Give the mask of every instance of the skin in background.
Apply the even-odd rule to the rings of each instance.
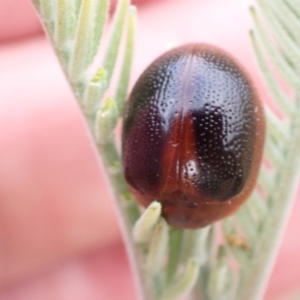
[[[28,0],[0,0],[0,96],[0,300],[42,300],[121,299],[135,299],[135,293],[112,202],[97,163],[80,113],[47,40],[41,33],[41,28]],[[251,0],[155,0],[138,0],[137,4],[139,9],[139,26],[132,84],[149,63],[165,50],[167,43],[183,44],[189,42],[203,42],[215,44],[234,54],[252,74],[264,101],[270,101],[263,86],[253,58],[247,33],[251,23],[247,10]],[[299,289],[300,268],[296,265],[299,259],[300,241],[297,237],[300,224],[300,203],[298,199],[295,204],[265,298],[272,300],[278,299],[287,292]]]

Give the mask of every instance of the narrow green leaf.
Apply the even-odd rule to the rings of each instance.
[[[279,71],[281,76],[293,87],[299,86],[299,80],[297,74],[286,62],[284,58],[277,50],[272,41],[269,37],[265,32],[261,24],[262,22],[258,17],[255,9],[252,7],[250,10],[254,22],[256,34],[259,42],[264,50],[264,51],[268,57],[272,62],[277,70]]]
[[[100,67],[90,82],[85,91],[83,102],[83,106],[85,111],[87,115],[91,115],[92,120],[93,119],[95,111],[99,108],[100,104],[100,102],[107,88],[107,75],[105,70],[101,68]]]
[[[207,227],[202,229],[190,230],[186,229],[183,233],[183,238],[181,256],[181,260],[184,264],[185,263],[192,257],[199,257],[201,263],[206,261],[208,258],[208,254],[206,250],[207,245],[206,243],[207,239],[210,228],[209,226]]]
[[[218,251],[216,263],[214,267],[211,271],[209,280],[208,285],[209,294],[211,299],[215,300],[219,300],[232,299],[232,295],[235,281],[233,274],[231,271],[227,262],[227,256],[225,248],[221,246]]]
[[[293,110],[293,106],[291,102],[291,101],[283,91],[278,83],[275,79],[267,63],[260,50],[260,48],[256,35],[252,30],[250,34],[251,39],[254,52],[255,52],[256,59],[263,77],[273,98],[277,100],[277,103],[282,112],[286,114],[288,116],[290,116]]]
[[[235,224],[233,216],[229,218],[225,219],[222,223],[223,234],[225,241],[225,246],[228,251],[234,258],[238,263],[240,267],[245,268],[249,267],[250,250],[251,250],[249,245],[245,243],[245,240],[241,243],[237,244],[236,240],[241,237],[240,236],[240,232],[239,234],[236,229],[234,224]],[[246,246],[241,247],[241,246],[243,242]]]
[[[66,67],[68,63],[71,49],[70,48],[71,44],[69,43],[73,40],[75,31],[76,21],[76,2],[73,0],[57,0],[56,5],[56,11],[54,38],[56,49],[61,52],[60,57],[63,59],[64,67]],[[41,0],[46,1],[48,0]]]
[[[136,10],[134,6],[130,6],[127,19],[127,32],[125,48],[125,53],[123,59],[123,63],[119,80],[118,86],[115,97],[116,101],[118,105],[120,114],[122,113],[128,88],[131,71],[134,49],[135,38],[136,18]]]
[[[241,228],[244,234],[246,235],[247,239],[251,244],[254,243],[257,236],[257,227],[256,229],[255,223],[248,211],[243,206],[234,216],[234,217]]]
[[[245,203],[245,209],[248,210],[248,211],[256,225],[259,227],[267,214],[268,210],[268,208],[266,203],[258,193],[257,191],[254,191],[251,196],[249,200]]]
[[[212,268],[213,260],[216,254],[215,252],[216,248],[215,230],[215,225],[201,229],[198,237],[200,241],[198,251],[194,253],[195,257],[199,257],[200,261],[199,276],[195,287],[193,291],[193,295],[195,299],[207,300],[211,300],[208,291],[208,281],[210,274]],[[183,244],[185,247],[185,239]]]
[[[292,37],[297,41],[299,39],[300,33],[300,20],[295,13],[295,8],[291,9],[288,5],[285,4],[286,1],[282,0],[265,0],[265,9],[267,6],[269,10],[272,11],[275,17],[281,24],[284,28],[289,34]],[[294,8],[296,4],[297,3],[294,3]],[[298,1],[298,5],[299,7],[299,3]]]
[[[91,42],[93,38],[93,25],[94,9],[95,9],[93,0],[83,0],[81,4],[77,29],[75,41],[74,50],[70,62],[69,69],[68,73],[71,81],[75,82],[83,80],[85,73],[86,69],[90,63],[91,59]]]
[[[97,142],[102,145],[108,143],[109,140],[112,140],[113,134],[113,130],[117,121],[118,117],[118,109],[115,100],[112,98],[107,98],[103,105],[99,110],[97,113],[96,120],[95,129]]]
[[[266,201],[262,199],[262,198],[259,194],[257,190],[256,190],[252,193],[251,200],[251,206],[255,208],[255,213],[259,214],[260,221],[261,220],[265,220],[266,215],[267,217],[268,210],[268,206]]]
[[[284,3],[286,3],[292,13],[293,12],[298,18],[299,20],[300,18],[300,4],[298,0],[285,0]],[[285,20],[289,20],[288,18]]]
[[[184,273],[178,280],[165,290],[160,300],[173,300],[182,297],[191,291],[191,290],[195,284],[198,276],[199,270],[199,260],[196,258],[192,258],[188,260]]]
[[[40,0],[31,0],[32,4],[33,4],[39,13],[40,10]]]
[[[275,188],[276,184],[275,180],[276,178],[274,174],[270,174],[272,173],[268,170],[267,170],[265,166],[261,166],[260,172],[259,174],[258,181],[262,187],[263,187],[265,191],[270,192]]]
[[[179,229],[171,228],[170,227],[169,242],[169,254],[167,270],[166,278],[167,284],[170,284],[173,280],[175,276],[179,266],[180,261],[181,247],[183,240],[183,231]]]
[[[267,128],[268,132],[275,132],[274,136],[276,136],[278,141],[279,139],[282,144],[286,144],[289,140],[290,136],[289,124],[288,121],[282,122],[284,121],[279,121],[279,120],[273,112],[267,107],[266,106],[265,111],[267,124]]]
[[[153,201],[147,208],[139,218],[136,222],[134,227],[133,230],[133,237],[136,243],[145,243],[149,241],[155,227],[158,221],[161,214],[161,210],[162,208],[160,203],[156,201]]]
[[[96,4],[95,11],[96,11],[95,16],[95,26],[94,31],[93,44],[91,52],[91,56],[93,57],[96,55],[103,33],[105,25],[107,21],[109,8],[109,0],[98,0]]]
[[[109,84],[112,76],[116,61],[118,52],[125,23],[129,5],[130,1],[131,0],[119,0],[115,15],[114,16],[112,33],[111,34],[109,45],[108,45],[106,53],[103,64],[103,68],[107,71],[107,75],[108,83]]]
[[[264,19],[272,29],[272,33],[277,43],[280,48],[285,54],[289,59],[291,61],[297,66],[300,62],[300,50],[298,44],[291,37],[286,31],[285,29],[279,21],[276,15],[274,15],[273,11],[268,4],[266,0],[257,0],[260,8],[264,16]],[[271,7],[279,7],[278,3],[276,6],[274,2]],[[293,32],[297,31],[297,27],[293,28]],[[289,23],[293,20],[288,20],[290,21],[285,23]],[[282,11],[280,11],[280,15],[282,15]],[[280,6],[285,7],[284,4]],[[298,33],[300,28],[298,26]]]
[[[168,244],[168,228],[167,224],[165,220],[161,218],[159,222],[156,225],[152,236],[148,254],[147,257],[146,264],[146,268],[149,274],[155,275],[163,269],[163,264],[167,254]]]
[[[285,156],[284,155],[277,146],[277,144],[274,144],[272,140],[273,139],[267,138],[265,144],[265,152],[266,158],[267,156],[269,160],[273,165],[273,166],[278,168],[278,167],[282,165]]]
[[[55,11],[56,9],[54,0],[41,0],[40,3],[40,12],[42,16],[43,20],[45,20],[45,25],[49,35],[53,35],[55,28]]]

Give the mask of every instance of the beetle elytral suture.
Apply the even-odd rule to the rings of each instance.
[[[237,61],[221,49],[207,44],[189,44],[171,50],[154,61],[144,72],[135,85],[129,98],[124,116],[122,142],[124,174],[131,191],[143,206],[148,206],[154,199],[162,203],[162,215],[171,226],[179,228],[196,228],[206,226],[235,212],[243,202],[247,200],[255,184],[261,161],[265,132],[265,126],[263,106],[249,76]]]

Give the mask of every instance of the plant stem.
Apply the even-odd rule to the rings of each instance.
[[[272,209],[267,217],[269,219],[265,223],[264,231],[259,240],[256,241],[256,247],[253,254],[252,265],[251,269],[244,271],[242,283],[243,282],[238,299],[249,300],[257,300],[262,298],[266,284],[272,269],[284,230],[288,217],[290,213],[300,177],[300,170],[299,172],[300,160],[299,152],[300,144],[300,127],[299,108],[296,113],[294,128],[294,134],[292,146],[287,153],[285,169],[281,174],[280,182],[278,186],[277,192],[273,193],[271,200]]]

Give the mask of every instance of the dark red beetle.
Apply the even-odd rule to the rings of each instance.
[[[261,160],[264,141],[265,127],[263,108],[257,93],[248,75],[236,60],[219,48],[204,44],[190,44],[171,50],[154,61],[139,78],[130,96],[124,117],[122,142],[124,171],[126,180],[137,199],[143,206],[148,206],[154,199],[162,203],[162,214],[171,226],[182,228],[196,228],[205,226],[232,214],[247,199],[255,184]]]

